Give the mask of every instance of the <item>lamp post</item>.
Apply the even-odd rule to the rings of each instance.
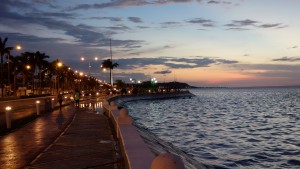
[[[8,81],[9,91],[10,89],[9,93],[9,95],[11,90],[10,83],[10,51],[7,55],[7,67],[8,65],[7,69],[8,77]],[[15,50],[20,50],[23,48],[19,45],[18,44],[15,48],[17,49]]]
[[[113,87],[113,82],[112,71],[112,67],[111,68],[110,66],[110,79],[112,89]],[[111,39],[110,40],[110,50],[111,62],[111,66],[114,64],[113,63],[112,56],[112,52]]]
[[[25,67],[28,72],[31,68],[31,66],[30,65],[26,65]],[[25,91],[25,96],[26,94],[26,92],[28,87],[28,83],[27,83]],[[23,80],[23,84],[24,86],[26,82],[24,78]]]
[[[11,127],[12,114],[11,111],[12,108],[9,106],[8,106],[5,108],[6,112],[5,113],[6,117],[6,121],[7,129],[10,129]]]
[[[38,99],[36,102],[36,111],[38,112],[36,112],[39,117],[40,113],[40,101]]]
[[[90,78],[91,66],[91,60],[88,61],[89,65],[89,76]],[[85,57],[81,57],[81,61],[85,61]],[[98,57],[94,57],[94,60],[97,61],[98,59]]]
[[[84,73],[82,72],[79,73],[80,79],[79,89],[80,88],[79,90],[81,91],[81,87],[82,81],[81,77],[85,76],[84,75]]]
[[[158,81],[157,82],[156,78],[151,78],[151,85],[154,91],[155,87],[155,86]]]
[[[58,84],[57,89],[57,93],[60,88],[60,84],[59,82],[60,80],[60,75],[59,77],[60,73],[58,72],[57,78],[58,78],[57,82]],[[58,62],[57,65],[58,69],[59,68],[63,66],[62,62]]]

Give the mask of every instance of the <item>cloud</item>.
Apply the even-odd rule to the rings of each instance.
[[[137,28],[142,29],[147,29],[151,27],[146,26],[137,26]]]
[[[62,38],[45,38],[34,36],[21,34],[19,33],[8,33],[0,32],[0,34],[6,36],[4,37],[8,37],[9,41],[13,41],[11,40],[18,42],[16,41],[22,42],[26,42],[24,43],[31,42],[37,43],[48,42],[52,42],[56,43],[63,40]]]
[[[58,12],[31,12],[33,13],[29,13],[28,16],[32,16],[33,17],[41,15],[44,17],[58,18],[65,19],[75,19],[75,15],[70,13]]]
[[[130,28],[124,25],[119,25],[115,26],[105,27],[107,29],[117,31],[126,31],[130,30]]]
[[[61,20],[57,20],[58,17],[65,18],[69,18],[73,16],[71,14],[55,13],[48,13],[46,12],[44,17],[43,13],[39,12],[41,14],[37,15],[36,16],[36,12],[30,13],[29,11],[25,14],[19,14],[14,12],[14,13],[10,12],[11,4],[6,4],[6,6],[8,10],[7,11],[3,11],[3,9],[0,13],[0,19],[11,24],[9,24],[11,28],[12,27],[11,31],[17,28],[24,27],[24,28],[28,25],[32,28],[37,27],[37,25],[40,25],[45,27],[49,29],[50,30],[55,30],[55,31],[59,30],[65,32],[65,34],[73,37],[77,39],[77,42],[84,43],[95,43],[99,42],[99,39],[102,39],[106,37],[104,34],[90,30],[85,28],[70,24],[69,22]],[[19,9],[23,9],[25,8],[21,8]]]
[[[159,57],[157,58],[131,58],[117,59],[116,62],[119,63],[120,67],[118,68],[123,69],[133,69],[156,65],[164,65],[168,67],[169,68],[175,69],[186,68],[191,68],[208,67],[212,65],[213,64],[235,64],[239,62],[235,61],[223,59],[220,59],[204,57],[195,57],[187,58],[167,57]]]
[[[237,61],[230,60],[222,59],[215,59],[216,62],[222,64],[235,64],[239,62]]]
[[[251,29],[241,28],[229,28],[226,30],[230,30],[243,31],[249,30]]]
[[[275,23],[277,24],[266,24],[258,25],[258,27],[263,28],[275,28],[280,29],[288,27],[287,25],[284,25],[280,23]]]
[[[231,66],[238,70],[242,70],[242,71],[251,73],[255,72],[254,74],[258,72],[260,73],[263,72],[299,72],[300,74],[300,68],[298,65],[294,65],[276,64],[235,64]]]
[[[135,23],[142,23],[143,22],[141,18],[137,17],[128,17],[128,20]]]
[[[240,72],[242,71],[243,74],[247,74],[256,76],[260,76],[266,78],[275,78],[280,79],[293,80],[297,79],[300,80],[300,67],[297,65],[293,65],[275,64],[234,64],[236,65],[231,65]]]
[[[125,48],[140,48],[141,46],[144,42],[145,41],[139,40],[112,40],[112,44],[115,46],[117,46]]]
[[[300,61],[300,57],[284,57],[280,58],[271,60],[273,61],[277,61],[290,62],[296,62]]]
[[[54,0],[32,0],[32,2],[42,4],[44,4],[50,7],[51,8],[57,8],[57,6],[53,5]]]
[[[232,3],[233,2],[227,1],[218,1],[214,0],[210,0],[206,3],[211,4],[222,4],[231,5]]]
[[[231,23],[223,25],[230,28],[226,29],[229,30],[249,30],[249,27],[266,28],[275,28],[279,29],[287,27],[287,25],[283,25],[282,23],[278,23],[268,24],[262,23],[259,21],[255,21],[250,19],[246,19],[244,20],[233,20]],[[246,27],[248,28],[245,28]]]
[[[87,19],[89,19],[104,20],[109,20],[113,22],[118,22],[122,21],[122,18],[118,17],[91,17]]]
[[[45,31],[50,32],[56,32],[60,31],[65,33],[59,38],[60,42],[65,41],[70,41],[70,39],[65,39],[72,37],[72,41],[78,44],[85,45],[86,47],[105,46],[109,46],[110,35],[119,31],[127,31],[131,29],[126,26],[122,25],[118,25],[105,28],[115,32],[108,33],[107,31],[99,31],[99,28],[85,24],[81,24],[75,25],[68,21],[63,19],[70,19],[76,16],[73,14],[61,12],[59,13],[42,12],[40,11],[36,12],[33,7],[26,3],[19,2],[24,6],[15,5],[9,1],[4,1],[3,6],[3,10],[0,10],[0,19],[7,24],[11,28],[9,32],[20,32],[19,29],[29,29],[26,27],[30,27],[32,29],[38,29],[41,27],[46,27]],[[114,40],[113,46],[125,48],[140,48],[143,41],[126,39],[124,40]],[[115,21],[121,21],[121,18],[115,17],[101,17],[93,19],[107,19]],[[27,12],[24,14],[20,14],[16,12],[10,12],[14,11],[13,8],[18,8],[20,12],[26,9]],[[34,40],[38,41],[39,36],[32,33]],[[49,36],[49,40],[54,37]],[[42,40],[46,37],[41,37]],[[29,36],[23,36],[26,37],[31,37]]]
[[[250,20],[251,19],[248,19],[244,20],[235,20],[231,22],[233,23],[227,24],[224,26],[233,27],[238,27],[251,26],[255,26],[256,23],[260,23],[258,21]]]
[[[176,27],[181,26],[181,23],[180,22],[176,22],[168,21],[170,22],[165,22],[161,23],[161,27],[164,28],[172,28]]]
[[[112,0],[109,2],[104,3],[86,4],[81,4],[74,7],[70,8],[70,10],[83,10],[94,9],[113,8],[122,7],[137,6],[160,5],[164,5],[176,3],[184,3],[193,2],[193,0]]]
[[[196,18],[188,20],[185,22],[193,24],[198,24],[204,27],[214,27],[215,25],[214,26],[214,21],[206,19],[200,18]]]
[[[170,70],[163,70],[165,71],[159,71],[153,73],[155,74],[171,74],[173,72]]]
[[[220,2],[219,1],[211,0],[206,3],[211,4],[219,4]]]

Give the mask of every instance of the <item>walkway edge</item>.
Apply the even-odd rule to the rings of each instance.
[[[116,134],[120,142],[120,146],[125,163],[125,169],[150,169],[153,162],[156,156],[150,149],[139,134],[135,126],[131,125],[132,121],[129,120],[130,117],[125,115],[122,108],[119,112],[118,107],[121,108],[125,105],[124,104],[131,101],[142,100],[165,99],[176,98],[189,97],[193,97],[194,95],[188,92],[184,92],[180,93],[168,93],[145,95],[118,96],[109,98],[103,103],[103,112],[109,117],[112,122],[116,132]]]

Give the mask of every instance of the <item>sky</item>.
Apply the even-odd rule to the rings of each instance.
[[[88,74],[91,64],[91,75],[101,80],[109,81],[109,73],[101,71],[100,67],[102,60],[110,58],[110,41],[113,61],[120,65],[113,72],[113,78],[129,82],[130,78],[137,80],[149,80],[154,77],[160,82],[180,81],[196,86],[229,87],[273,86],[300,85],[300,21],[297,16],[300,16],[300,1],[292,0],[83,0],[1,0],[0,11],[0,38],[8,37],[7,46],[22,45],[22,51],[12,51],[13,56],[25,51],[34,52],[38,51],[43,52],[50,56],[50,61],[59,59],[74,70],[82,71]],[[80,57],[85,57],[85,61],[81,61]],[[94,57],[99,57],[98,61],[94,61]]]

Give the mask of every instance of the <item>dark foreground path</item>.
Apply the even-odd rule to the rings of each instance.
[[[39,168],[50,169],[75,168],[81,169],[85,168],[118,169],[122,169],[122,164],[119,155],[117,142],[114,138],[112,129],[110,126],[108,118],[101,113],[85,108],[76,108],[73,106],[69,106],[62,109],[62,111],[57,110],[39,118],[23,127],[0,138],[0,168],[9,168],[13,169],[24,168],[32,169]]]

